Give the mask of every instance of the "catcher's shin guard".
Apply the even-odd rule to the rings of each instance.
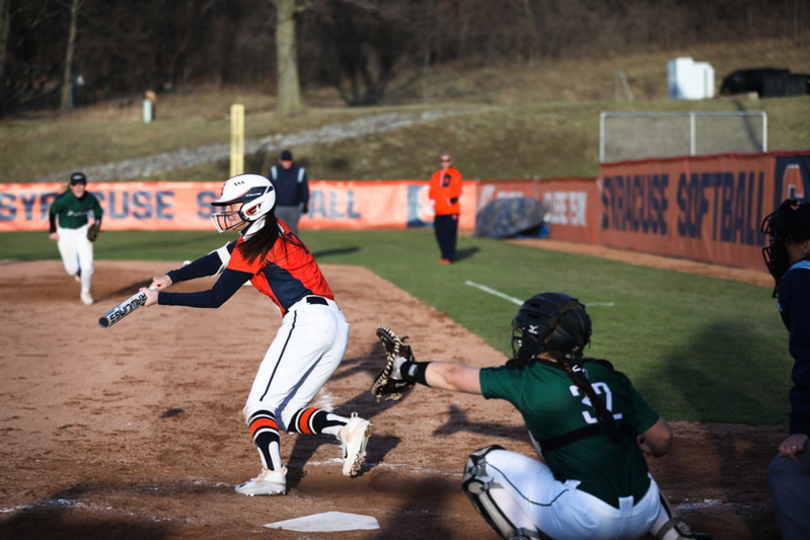
[[[503,540],[528,540],[529,538],[544,539],[548,537],[534,529],[518,528],[493,497],[491,491],[493,489],[500,489],[500,496],[512,497],[511,495],[498,484],[486,473],[486,455],[493,450],[503,450],[502,446],[492,445],[474,451],[470,454],[463,473],[462,488],[477,511],[496,532],[500,535]]]
[[[663,508],[670,520],[663,523],[657,531],[650,530],[650,535],[657,540],[673,539],[678,540],[684,539],[707,540],[713,540],[710,534],[693,531],[687,524],[680,520],[675,511],[663,493],[659,491],[660,500]]]

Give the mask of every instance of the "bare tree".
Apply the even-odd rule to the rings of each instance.
[[[303,106],[299,79],[295,30],[296,17],[304,8],[297,5],[295,0],[272,0],[275,5],[277,14],[276,31],[277,81],[277,92],[278,96],[276,109],[279,114],[288,115],[293,115],[299,112]]]
[[[61,111],[66,112],[72,108],[72,66],[77,28],[78,13],[84,0],[72,0],[71,9],[71,14],[68,41],[66,50],[64,72],[61,96]]]
[[[10,24],[10,0],[0,0],[0,117],[2,117],[4,109],[5,93],[5,69],[8,53],[8,40]]]

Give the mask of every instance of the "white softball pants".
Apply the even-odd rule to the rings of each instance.
[[[57,244],[66,272],[70,275],[75,275],[81,268],[81,293],[90,293],[93,271],[93,243],[87,239],[88,224],[76,229],[70,229],[57,227],[58,239]]]
[[[516,526],[537,529],[557,540],[635,540],[649,531],[659,514],[659,493],[657,485],[653,479],[646,495],[634,506],[632,497],[621,498],[618,509],[590,494],[576,489],[580,482],[575,480],[563,482],[556,480],[547,465],[523,455],[504,450],[494,450],[486,455],[486,474],[504,489],[490,488],[490,495],[498,502],[499,506]]]
[[[345,353],[348,344],[349,324],[333,300],[327,300],[327,305],[311,304],[305,298],[290,308],[283,319],[281,327],[266,354],[259,368],[246,403],[245,414],[248,419],[256,410],[265,409],[274,413],[280,428],[287,432],[292,415],[309,404],[338,367]]]

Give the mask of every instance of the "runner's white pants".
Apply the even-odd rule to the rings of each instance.
[[[57,227],[58,239],[57,244],[66,272],[70,275],[75,275],[81,268],[81,293],[90,293],[93,271],[93,243],[87,239],[88,224],[76,229],[72,229]]]
[[[652,526],[659,513],[660,498],[657,485],[653,479],[646,495],[634,506],[632,497],[622,498],[618,509],[590,494],[577,489],[580,481],[570,480],[563,483],[555,479],[552,472],[545,464],[523,455],[504,450],[495,450],[486,454],[486,472],[495,484],[502,486],[503,490],[491,487],[489,493],[517,528],[537,529],[557,540],[634,540],[644,535]]]
[[[327,300],[328,305],[309,304],[305,298],[290,308],[283,319],[282,325],[261,364],[248,397],[245,409],[246,418],[261,408],[274,413],[280,428],[286,431],[293,414],[308,405],[338,367],[345,353],[348,344],[349,324],[333,300]]]

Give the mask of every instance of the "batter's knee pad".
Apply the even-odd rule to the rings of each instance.
[[[516,527],[492,497],[490,492],[491,488],[503,488],[498,484],[493,482],[491,477],[487,472],[486,455],[495,450],[504,450],[500,445],[492,445],[476,450],[470,454],[464,469],[462,484],[462,489],[466,494],[477,511],[496,532],[500,535],[503,540],[526,540],[530,538],[543,539],[548,537],[537,531]]]

